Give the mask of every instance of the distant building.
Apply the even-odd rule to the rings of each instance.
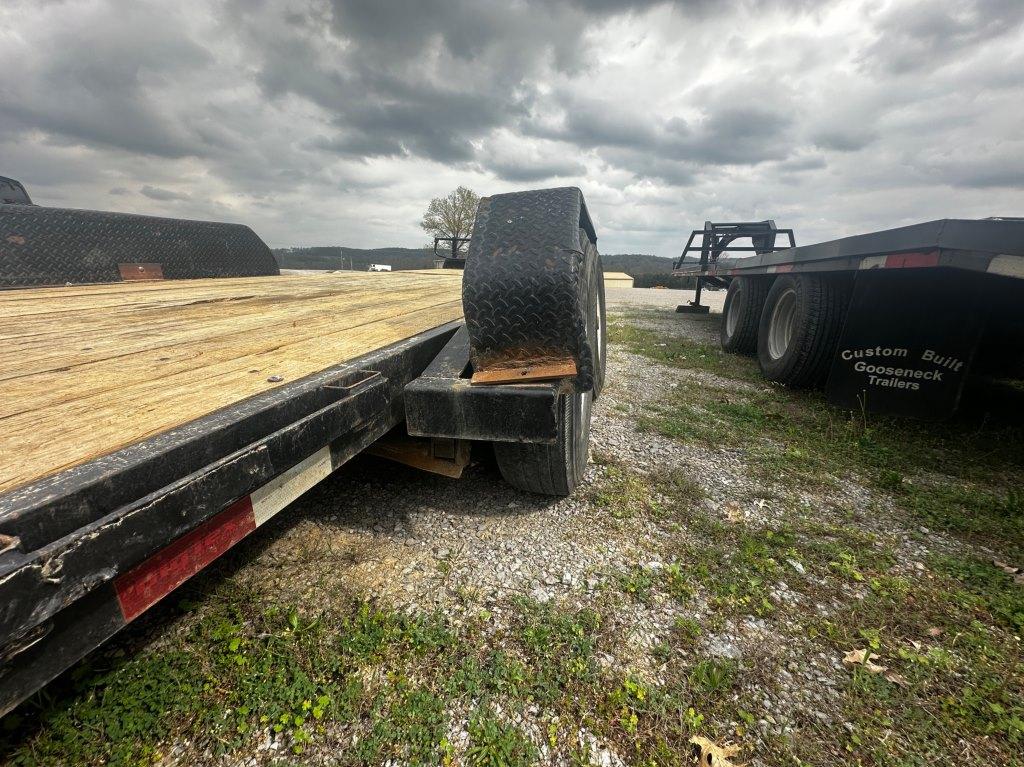
[[[604,272],[604,282],[606,288],[633,288],[634,282],[633,277],[626,273],[620,272]]]

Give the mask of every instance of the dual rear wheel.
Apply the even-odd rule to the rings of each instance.
[[[766,378],[796,388],[811,388],[821,385],[827,377],[841,330],[849,297],[849,283],[842,276],[829,275],[786,274],[778,277],[738,277],[731,281],[725,304],[721,333],[722,348],[728,351],[746,353],[756,352],[760,367]]]

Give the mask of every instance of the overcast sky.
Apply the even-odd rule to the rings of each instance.
[[[21,179],[37,203],[248,223],[272,246],[345,244],[353,247],[418,246],[427,240],[417,225],[428,200],[463,184],[482,194],[549,186],[580,185],[595,219],[601,251],[677,255],[689,230],[706,220],[775,218],[780,226],[793,226],[799,243],[948,216],[1024,215],[1024,0],[697,0],[669,3],[604,0],[264,0],[141,2],[134,0],[0,0],[0,174]]]

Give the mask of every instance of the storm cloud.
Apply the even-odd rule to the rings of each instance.
[[[807,241],[944,216],[1020,215],[1024,205],[1024,5],[1017,0],[746,0],[675,2],[488,0],[285,0],[155,3],[121,0],[5,1],[0,11],[0,172],[21,179],[38,203],[245,222],[273,245],[419,245],[424,239],[416,224],[428,200],[463,183],[484,194],[531,187],[573,184],[584,188],[605,251],[676,254],[691,227],[707,219],[772,217]]]

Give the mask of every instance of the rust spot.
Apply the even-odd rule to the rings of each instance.
[[[151,280],[162,280],[164,277],[161,264],[153,263],[126,263],[118,265],[119,271],[123,280],[128,281]]]

